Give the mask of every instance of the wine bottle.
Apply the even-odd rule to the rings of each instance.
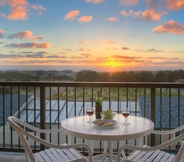
[[[96,111],[95,116],[96,114],[96,119],[101,119],[102,103],[102,98],[100,96],[100,91],[98,91],[97,98],[95,100],[95,105]]]

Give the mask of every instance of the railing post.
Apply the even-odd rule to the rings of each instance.
[[[45,129],[45,123],[46,119],[45,118],[46,114],[45,103],[45,86],[41,86],[40,89],[40,127],[41,129]],[[43,139],[47,138],[46,137],[44,133],[41,133],[40,137]],[[44,150],[45,148],[45,146],[41,144],[41,150]]]
[[[150,99],[151,101],[151,105],[150,110],[151,108],[150,112],[151,110],[151,119],[155,124],[155,87],[151,87],[151,95]],[[155,143],[155,135],[151,134],[151,145],[152,147]]]

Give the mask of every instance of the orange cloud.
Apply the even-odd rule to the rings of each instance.
[[[179,10],[183,8],[184,8],[184,0],[169,0],[165,1],[167,2],[167,7],[172,10]]]
[[[42,43],[40,44],[37,42],[33,42],[29,43],[19,43],[15,44],[17,43],[6,45],[6,47],[17,48],[49,48],[47,47],[51,46],[51,44],[47,42]]]
[[[105,0],[84,0],[87,2],[91,2],[97,4],[97,3],[101,3]]]
[[[140,0],[119,0],[120,5],[130,6],[131,5],[137,5],[139,1]]]
[[[158,12],[157,13],[153,10],[147,10],[143,12],[142,13],[142,17],[148,20],[159,21],[161,17],[163,14],[164,13]]]
[[[4,37],[4,30],[0,30],[0,38]]]
[[[118,19],[114,17],[108,17],[110,18],[105,18],[105,20],[112,21],[118,21]]]
[[[182,25],[175,21],[171,20],[167,22],[166,22],[161,26],[159,26],[153,29],[153,32],[158,33],[167,33],[180,34],[184,34],[184,25]]]
[[[40,39],[40,40],[44,38],[44,36],[32,36],[32,32],[30,30],[26,30],[28,31],[20,32],[16,33],[8,36],[9,39],[16,38],[23,39],[24,38],[28,40],[33,40]]]
[[[65,20],[72,19],[76,16],[79,15],[80,11],[78,10],[73,10],[69,12],[64,18]]]
[[[27,15],[27,7],[28,3],[27,0],[2,0],[0,3],[0,5],[4,5],[6,4],[10,5],[11,9],[11,13],[8,16],[9,19],[18,20],[18,19],[25,20]]]
[[[119,13],[122,14],[124,16],[128,16],[141,17],[142,12],[141,11],[135,12],[132,10],[130,10],[127,12],[123,10]]]
[[[4,32],[4,30],[0,30],[0,34],[3,34]]]
[[[78,21],[81,22],[90,22],[93,18],[93,16],[83,16],[79,18]]]
[[[142,18],[148,20],[155,21],[159,21],[161,17],[164,13],[162,12],[154,12],[156,11],[149,9],[151,10],[146,10],[143,12],[141,11],[135,12],[132,10],[130,10],[127,12],[123,10],[119,13],[122,14],[124,16],[132,16],[138,18]]]

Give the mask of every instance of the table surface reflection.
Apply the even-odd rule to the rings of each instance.
[[[112,141],[126,140],[138,138],[145,136],[151,133],[154,129],[154,123],[150,120],[146,118],[135,116],[131,116],[131,114],[128,118],[128,121],[129,125],[127,126],[123,125],[125,118],[121,115],[123,114],[117,114],[114,120],[117,120],[118,124],[117,125],[109,126],[103,126],[92,123],[90,124],[86,122],[89,120],[89,116],[85,115],[66,119],[61,122],[61,127],[66,134],[76,137],[81,138],[93,140],[97,140]],[[95,120],[95,116],[93,114],[92,120]]]

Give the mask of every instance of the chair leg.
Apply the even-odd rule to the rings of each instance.
[[[120,141],[119,144],[120,146],[119,147],[123,146],[124,144],[125,146],[125,141]],[[124,151],[123,149],[121,153],[124,159],[126,156]]]

